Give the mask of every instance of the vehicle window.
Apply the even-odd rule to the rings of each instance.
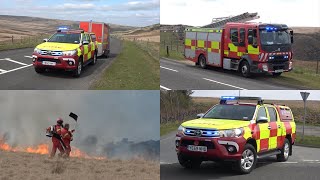
[[[255,45],[257,44],[257,30],[255,29],[249,29],[248,32],[248,40],[251,36],[253,39],[253,43],[250,43],[248,44]]]
[[[290,36],[288,32],[286,31],[270,31],[272,32],[265,30],[261,30],[260,33],[261,44],[264,45],[282,44],[290,44],[291,42]]]
[[[260,107],[258,111],[257,118],[259,119],[261,117],[266,117],[267,119],[267,116],[266,111],[264,107]]]
[[[281,120],[292,121],[293,119],[291,112],[291,110],[286,108],[280,108],[280,114]]]
[[[268,107],[268,109],[267,107],[270,118],[270,122],[276,122],[277,120],[277,115],[276,110],[272,107]]]
[[[245,30],[246,29],[242,28],[240,30],[240,41],[239,46],[245,46]]]
[[[202,117],[204,118],[221,119],[232,120],[243,120],[247,121],[252,120],[255,110],[256,107],[255,106],[245,105],[223,105],[219,104],[221,105],[217,105],[214,107],[207,113]]]
[[[48,41],[48,42],[52,42],[67,43],[72,43],[76,44],[80,42],[80,34],[73,34],[61,33],[57,33],[53,35]]]
[[[233,44],[238,45],[239,44],[238,37],[239,39],[238,34],[238,29],[236,28],[231,28],[230,31],[230,38]]]

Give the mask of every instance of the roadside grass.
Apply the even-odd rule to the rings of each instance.
[[[19,39],[15,39],[13,42],[9,41],[1,41],[0,44],[0,51],[16,49],[27,48],[33,48],[42,43],[44,38],[48,38],[48,35],[44,35],[42,36],[37,36],[26,38]]]
[[[179,40],[177,33],[169,32],[160,32],[160,57],[164,57],[177,60],[184,60],[184,55],[183,57],[184,49],[184,45],[182,40]],[[167,52],[167,47],[168,45],[169,54],[168,56]]]
[[[320,137],[317,136],[305,135],[303,141],[302,139],[302,135],[301,133],[297,133],[296,142],[294,142],[298,145],[304,145],[309,146],[316,147],[320,148]]]
[[[123,41],[123,47],[122,51],[116,58],[112,64],[111,67],[107,68],[100,79],[93,84],[92,89],[105,90],[133,90],[133,89],[137,90],[141,89],[148,90],[159,90],[160,76],[159,60],[156,60],[145,51],[138,47],[134,42],[128,41]]]
[[[163,124],[160,124],[160,136],[162,136],[174,131],[178,129],[179,125],[183,122],[176,121],[175,122],[171,122]]]

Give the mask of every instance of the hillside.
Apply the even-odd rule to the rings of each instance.
[[[160,168],[158,162],[148,161],[140,159],[124,160],[101,160],[78,158],[71,158],[67,160],[60,158],[49,159],[47,155],[32,154],[28,153],[6,152],[0,150],[0,179],[5,180],[25,179],[42,180],[57,179],[55,180],[63,179],[67,180],[72,179],[82,180],[93,179],[130,179],[134,180],[153,179],[160,179]]]
[[[152,41],[150,42],[160,42],[160,24],[153,24],[155,25],[145,26],[147,27],[136,28],[131,30],[125,31],[119,31],[115,33],[115,37],[116,36],[126,39],[131,40]]]
[[[24,37],[35,36],[41,34],[50,34],[54,32],[58,26],[65,25],[71,26],[72,27],[77,28],[79,22],[75,21],[62,20],[33,17],[19,16],[14,16],[0,15],[0,41],[5,41],[10,40],[13,35],[15,39],[19,39]],[[121,31],[125,31],[135,29],[135,27],[119,25],[114,24],[110,24],[111,30],[111,32]]]

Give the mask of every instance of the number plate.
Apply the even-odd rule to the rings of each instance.
[[[205,146],[200,146],[188,145],[187,149],[190,151],[203,152],[207,152],[207,147]]]
[[[45,65],[55,66],[56,64],[56,62],[44,61],[43,60],[42,64]]]
[[[275,70],[275,73],[279,73],[285,71],[282,69],[278,69],[280,70]]]

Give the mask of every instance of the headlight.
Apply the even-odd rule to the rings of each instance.
[[[36,48],[35,47],[34,52],[40,54],[41,53],[41,49]]]
[[[186,128],[180,125],[178,129],[178,134],[184,135],[185,129]]]
[[[64,56],[69,56],[76,55],[74,54],[78,51],[74,50],[70,50],[72,51],[64,51],[62,52]]]
[[[242,128],[237,128],[235,129],[223,130],[219,131],[220,137],[239,137],[241,134],[242,136],[243,130]]]

